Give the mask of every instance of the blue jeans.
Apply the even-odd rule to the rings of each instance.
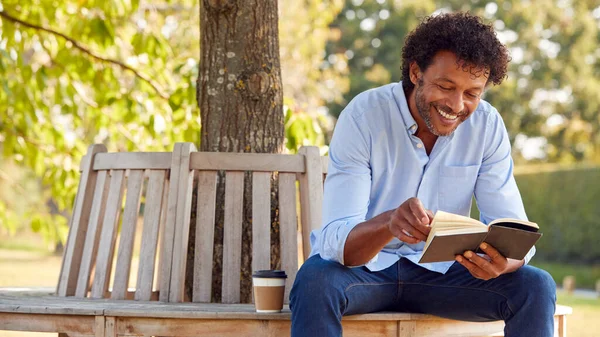
[[[290,295],[290,306],[292,313],[291,337],[312,336],[342,336],[341,316],[380,311],[389,311],[432,314],[437,316],[459,320],[480,322],[499,320],[505,320],[505,336],[553,337],[553,315],[555,310],[556,292],[555,282],[547,272],[527,265],[512,273],[487,281],[476,279],[462,265],[455,263],[446,274],[433,272],[419,266],[406,259],[402,259],[384,271],[372,272],[365,267],[349,268],[335,262],[323,260],[319,255],[314,255],[304,263],[298,273]]]

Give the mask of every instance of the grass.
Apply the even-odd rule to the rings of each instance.
[[[558,263],[546,262],[540,262],[532,260],[531,264],[547,271],[552,275],[557,285],[561,286],[565,276],[573,275],[576,280],[576,287],[579,288],[589,289],[594,290],[596,282],[600,281],[600,264],[592,266],[571,265]],[[600,337],[600,332],[598,334]]]
[[[52,287],[56,285],[61,264],[61,257],[53,255],[41,249],[19,250],[0,248],[0,287],[12,287],[16,286],[23,287]],[[568,335],[572,337],[600,337],[600,302],[600,298],[586,298],[568,294],[559,290],[558,297],[560,304],[573,307],[574,312],[568,319]],[[535,265],[544,268],[551,272],[558,272],[562,275],[567,272],[579,278],[579,275],[586,275],[588,269],[575,266],[562,266],[555,264],[539,264]],[[0,331],[0,337],[45,337],[56,336],[56,334]],[[4,243],[2,247],[8,247]]]

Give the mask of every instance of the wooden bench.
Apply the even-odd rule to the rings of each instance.
[[[252,270],[270,268],[271,255],[271,183],[274,172],[278,178],[280,267],[287,272],[286,299],[300,263],[310,252],[308,236],[311,230],[320,227],[323,175],[326,171],[326,161],[315,147],[303,147],[297,155],[210,153],[197,152],[191,143],[177,143],[172,153],[107,153],[103,145],[92,145],[81,163],[81,177],[56,294],[52,296],[33,296],[29,293],[9,292],[0,293],[0,330],[57,332],[69,335],[105,337],[123,336],[289,336],[290,314],[288,307],[280,314],[257,314],[252,304],[240,304],[240,279],[244,177],[252,178]],[[403,313],[375,313],[343,317],[344,336],[502,336],[503,322],[475,323],[455,321],[428,315]],[[216,182],[225,176],[222,303],[211,303]],[[191,302],[184,303],[184,284],[191,211],[197,211],[193,291]],[[566,315],[571,313],[570,307],[558,306],[556,314],[556,336],[566,336]],[[193,203],[192,191],[198,187],[197,203]],[[139,265],[134,267],[135,255],[139,255]],[[140,226],[137,217],[141,212],[143,219]],[[129,289],[130,279],[137,281]]]

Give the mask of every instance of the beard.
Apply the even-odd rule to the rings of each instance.
[[[434,103],[427,103],[425,96],[423,92],[424,90],[423,80],[421,77],[418,81],[418,85],[415,89],[415,98],[417,110],[419,114],[425,123],[428,129],[433,135],[438,136],[447,136],[451,135],[462,122],[466,119],[467,115],[464,110],[457,114],[452,112],[452,110],[446,107],[442,107]],[[437,109],[447,113],[454,114],[458,115],[459,122],[451,130],[442,132],[441,130],[436,129],[432,122],[432,113],[431,106],[435,109],[437,114]]]

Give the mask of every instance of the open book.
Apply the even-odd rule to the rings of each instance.
[[[479,248],[480,243],[485,242],[495,248],[505,257],[515,259],[523,259],[528,252],[542,235],[537,224],[523,220],[505,218],[494,220],[488,225],[471,218],[441,211],[437,211],[431,224],[431,230],[424,247],[424,251],[419,263],[424,263],[448,261],[453,261],[458,254],[463,254],[467,249],[481,254],[482,252]]]

